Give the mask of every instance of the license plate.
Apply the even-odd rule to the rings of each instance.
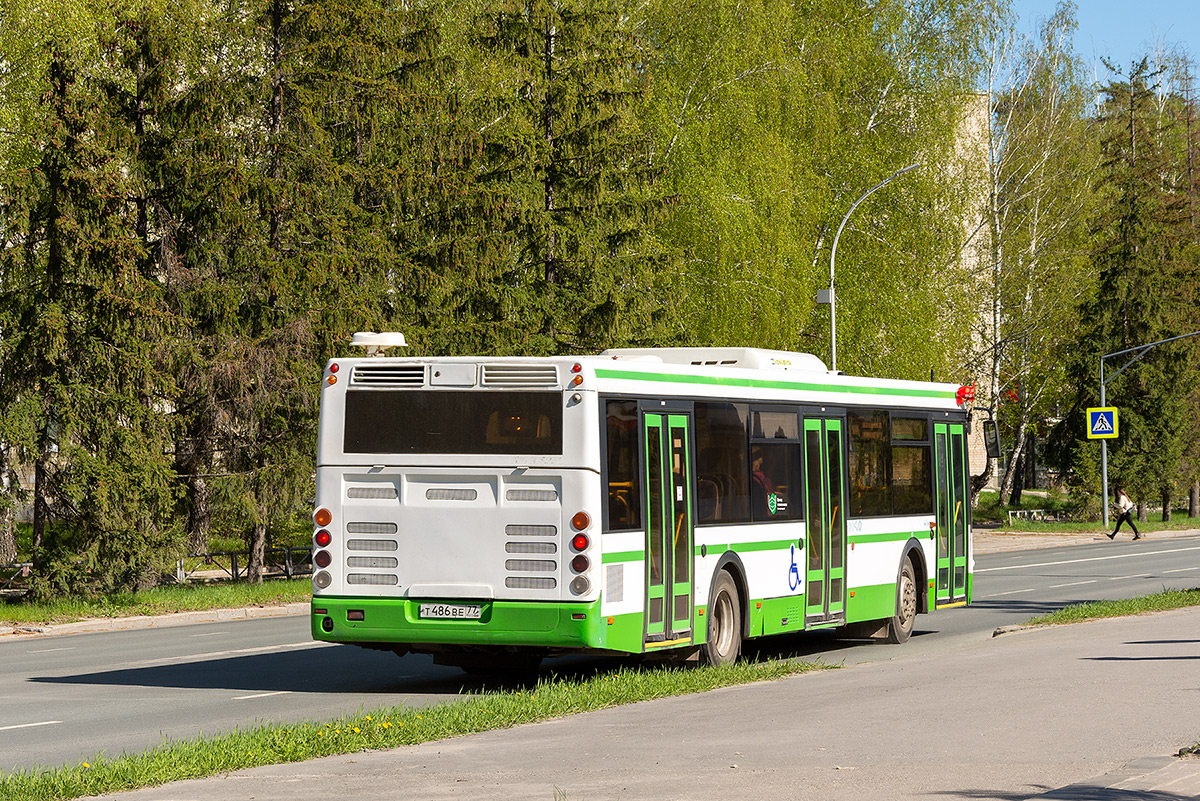
[[[420,617],[424,619],[481,619],[482,606],[477,604],[450,604],[422,603],[419,607]]]

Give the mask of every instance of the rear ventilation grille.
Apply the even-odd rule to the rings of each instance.
[[[517,572],[554,572],[557,568],[557,563],[553,560],[511,559],[506,561],[505,566],[507,570]]]
[[[557,552],[557,544],[554,542],[528,541],[515,541],[505,543],[505,552],[512,554],[553,554]]]
[[[377,499],[381,500],[396,499],[398,496],[397,491],[395,486],[381,486],[377,487],[350,487],[347,494],[349,499]]]
[[[556,490],[552,489],[508,489],[505,494],[506,501],[557,501],[559,496]]]
[[[393,552],[398,550],[398,545],[396,541],[392,540],[373,540],[351,539],[346,542],[346,549],[356,551]]]
[[[398,584],[398,578],[394,575],[362,573],[351,573],[347,575],[347,583],[353,585],[374,585],[385,586]]]
[[[550,525],[532,525],[510,524],[505,526],[505,533],[509,536],[522,537],[526,536],[543,537],[553,537],[557,535],[557,530],[556,526]]]
[[[507,577],[505,580],[505,586],[510,589],[528,589],[543,590],[554,589],[557,583],[555,578],[545,577]]]
[[[606,600],[610,602],[621,602],[623,599],[623,565],[609,565],[606,571],[606,590],[605,592]]]
[[[386,522],[349,522],[346,526],[347,533],[354,534],[394,534],[398,532],[398,527],[396,523]]]
[[[557,368],[554,364],[540,365],[493,364],[484,364],[482,370],[482,384],[486,386],[558,386]]]
[[[347,558],[347,567],[383,569],[395,569],[398,565],[398,559],[395,557],[366,557],[352,556]]]
[[[425,365],[370,365],[360,364],[353,368],[350,384],[354,386],[422,386],[425,382]]]
[[[472,501],[477,499],[478,495],[478,491],[473,488],[457,489],[446,489],[432,488],[426,490],[426,499],[433,500]]]

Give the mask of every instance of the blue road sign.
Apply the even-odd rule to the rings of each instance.
[[[1089,439],[1098,438],[1105,439],[1118,437],[1118,409],[1113,407],[1095,407],[1087,409],[1087,435]]]

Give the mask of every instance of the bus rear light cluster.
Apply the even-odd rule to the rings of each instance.
[[[584,574],[590,567],[590,559],[584,552],[590,546],[590,539],[585,530],[589,527],[591,520],[587,512],[579,511],[571,518],[571,526],[577,533],[571,538],[570,547],[577,552],[570,563],[571,569],[578,574]],[[584,594],[590,589],[590,580],[584,575],[576,575],[571,582],[570,586],[573,592],[580,595]]]
[[[321,528],[314,534],[314,541],[317,546],[324,548],[330,544],[333,537],[326,527],[332,523],[333,516],[331,511],[327,508],[318,508],[313,516],[314,523]],[[321,569],[313,574],[313,584],[316,589],[324,589],[330,586],[332,579],[331,574],[325,570]],[[327,568],[332,562],[332,556],[328,550],[318,550],[313,555],[313,563],[315,568]]]

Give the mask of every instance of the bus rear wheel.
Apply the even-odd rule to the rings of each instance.
[[[710,596],[710,601],[707,612],[707,628],[706,641],[702,648],[703,657],[708,664],[715,666],[731,664],[737,660],[740,654],[742,641],[742,615],[739,594],[735,583],[727,571],[723,570],[716,577]]]
[[[910,558],[906,557],[901,571],[898,592],[896,613],[889,622],[886,641],[895,644],[905,643],[910,637],[914,629],[917,610],[917,592],[914,569]]]

